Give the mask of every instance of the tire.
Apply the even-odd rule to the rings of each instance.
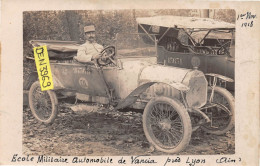
[[[212,103],[220,105],[220,104],[225,106],[231,113],[231,115],[230,115],[222,109],[217,107],[214,107],[210,109],[207,109],[206,113],[212,121],[201,126],[202,130],[206,131],[205,132],[217,135],[221,135],[226,133],[227,131],[231,130],[234,126],[235,111],[234,110],[235,106],[234,102],[234,98],[230,92],[223,88],[219,87],[215,87],[213,101],[212,99]],[[209,99],[212,90],[213,89],[209,87],[208,93],[208,97]]]
[[[161,96],[162,97],[157,97],[150,100],[146,106],[144,110],[143,117],[143,127],[145,135],[147,139],[157,150],[168,153],[177,153],[181,151],[189,144],[191,137],[192,129],[190,117],[187,111],[182,104],[170,98]],[[156,133],[156,129],[160,131],[160,133]],[[165,138],[167,138],[166,144],[165,142]]]
[[[58,113],[58,107],[57,109],[58,103],[57,97],[55,93],[55,92],[50,90],[46,91],[41,91],[41,89],[39,81],[37,81],[33,83],[29,91],[29,105],[32,112],[32,113],[37,120],[43,123],[48,124],[52,123],[55,119]]]

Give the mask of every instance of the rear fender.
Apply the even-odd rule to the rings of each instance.
[[[140,95],[144,92],[151,86],[156,83],[161,83],[169,85],[176,89],[180,91],[188,91],[189,89],[190,88],[181,83],[177,83],[173,82],[169,84],[162,82],[146,82],[144,83],[143,83],[133,91],[124,99],[120,101],[116,107],[116,109],[121,109],[131,105],[136,102],[136,101]]]

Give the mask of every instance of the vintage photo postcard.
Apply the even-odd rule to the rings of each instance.
[[[258,165],[259,161],[259,51],[260,38],[258,2],[214,2],[200,1],[190,2],[160,1],[110,1],[106,2],[96,1],[27,1],[21,2],[13,0],[2,2],[1,45],[1,90],[0,127],[0,165],[175,165],[193,166],[198,165]]]

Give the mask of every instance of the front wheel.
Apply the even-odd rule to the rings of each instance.
[[[50,90],[46,91],[41,91],[41,88],[39,83],[38,81],[33,83],[29,91],[29,103],[32,113],[36,119],[43,123],[48,124],[52,123],[56,117],[58,113],[58,108],[57,110],[58,101],[55,92]]]
[[[212,107],[203,110],[201,110],[207,114],[211,121],[211,122],[204,124],[204,125],[200,127],[205,131],[212,134],[219,135],[225,134],[227,131],[231,130],[234,126],[234,120],[235,114],[234,107],[234,98],[230,92],[223,88],[219,87],[215,87],[214,90],[214,94],[211,103],[208,103],[208,105],[214,106]],[[212,88],[209,88],[208,93],[208,102],[211,95],[212,89]]]
[[[143,118],[143,126],[145,135],[147,139],[157,150],[168,153],[177,153],[184,149],[188,145],[190,141],[192,131],[191,122],[188,112],[184,108],[182,104],[170,98],[166,97],[158,97],[150,100],[146,106],[144,111]]]

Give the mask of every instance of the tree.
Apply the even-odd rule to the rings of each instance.
[[[70,37],[71,40],[78,41],[79,39],[79,33],[80,35],[79,26],[79,22],[81,22],[80,18],[76,11],[72,11],[66,10],[65,13],[67,23]]]

